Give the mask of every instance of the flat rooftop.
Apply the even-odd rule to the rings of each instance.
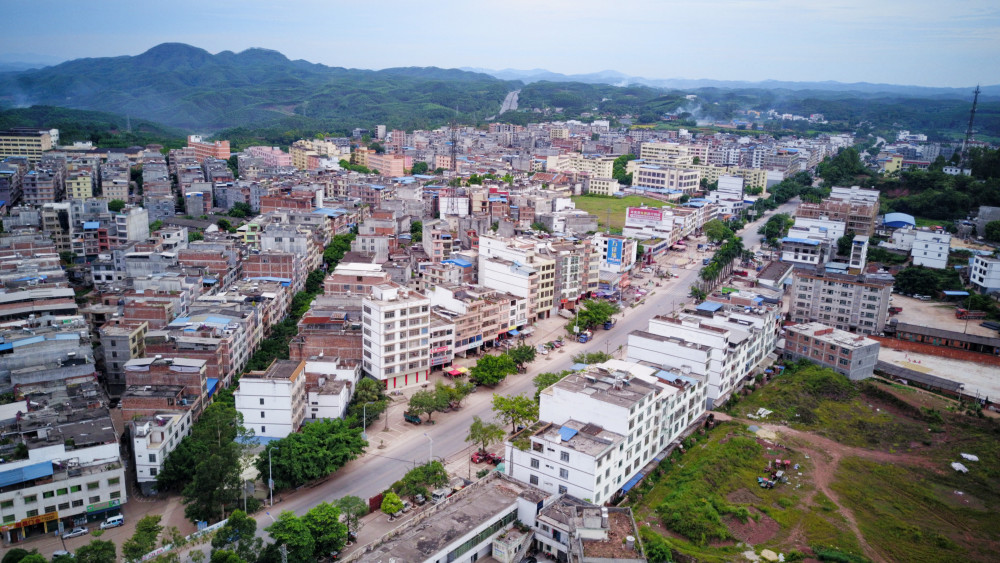
[[[785,326],[785,330],[797,333],[829,343],[834,343],[842,347],[854,349],[878,343],[875,340],[868,338],[863,335],[856,334],[830,327],[819,322],[812,322],[802,324]]]
[[[398,563],[422,563],[481,525],[498,519],[516,507],[517,498],[521,496],[535,504],[547,498],[548,494],[529,485],[512,480],[494,472],[489,476],[460,491],[439,505],[429,509],[426,517],[418,521],[413,521],[392,538],[383,537],[384,541],[364,557],[365,561],[394,561]]]
[[[596,457],[613,445],[624,441],[625,436],[606,430],[602,427],[594,424],[590,424],[570,419],[561,426],[554,424],[549,424],[535,433],[536,436],[550,442]]]
[[[629,408],[643,399],[647,395],[656,393],[656,387],[640,379],[633,378],[627,374],[620,378],[620,385],[616,384],[616,378],[613,374],[596,370],[580,372],[565,377],[550,388],[586,395],[598,400],[614,405]]]

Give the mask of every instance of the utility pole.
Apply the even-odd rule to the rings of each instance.
[[[273,451],[281,449],[276,447],[273,447],[268,450],[269,472],[269,482],[268,482],[270,498],[270,506],[273,507],[273,477],[271,456]]]

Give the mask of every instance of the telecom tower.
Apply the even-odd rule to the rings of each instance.
[[[452,170],[458,172],[457,161],[457,125],[455,121],[450,124],[451,134],[451,141],[450,154],[451,160]]]
[[[974,98],[968,125],[963,144],[961,154],[963,167],[968,165],[969,155],[969,146],[973,136],[973,128],[975,115],[978,101],[978,97],[981,91],[978,84],[974,92]]]

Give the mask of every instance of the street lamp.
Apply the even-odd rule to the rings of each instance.
[[[273,480],[272,463],[271,458],[273,451],[281,449],[277,447],[273,447],[268,450],[269,470],[269,480],[268,487],[269,485],[270,502],[270,506],[274,507],[273,506]]]
[[[423,434],[429,441],[429,460],[428,464],[430,464],[433,460],[433,440],[426,432]]]
[[[366,408],[368,404],[374,403],[376,401],[370,401],[363,404],[363,408],[362,431],[362,438],[366,441],[368,440],[366,431],[367,427]]]

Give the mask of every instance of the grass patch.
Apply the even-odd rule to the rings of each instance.
[[[872,546],[887,557],[893,554],[905,554],[906,561],[919,562],[989,560],[992,553],[988,548],[997,538],[995,517],[990,511],[955,507],[940,498],[941,491],[968,490],[970,483],[963,483],[964,477],[951,474],[940,475],[932,474],[923,475],[917,471],[899,465],[881,464],[857,458],[848,458],[841,461],[833,487],[841,498],[851,506],[862,532]]]
[[[623,229],[625,222],[626,207],[638,207],[644,205],[651,207],[673,207],[675,206],[657,199],[634,195],[630,195],[622,198],[589,195],[581,195],[571,197],[577,208],[597,216],[601,227],[605,227],[608,220],[608,212],[610,208],[610,224],[611,228]]]

